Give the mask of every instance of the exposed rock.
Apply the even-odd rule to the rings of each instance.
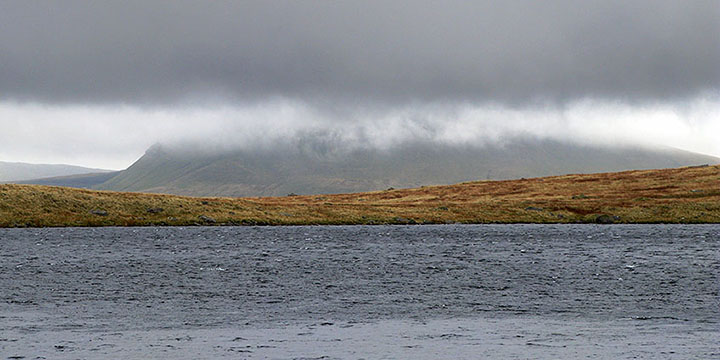
[[[417,222],[413,219],[409,219],[401,217],[396,217],[394,218],[393,219],[393,223],[400,224],[416,224]]]
[[[148,213],[155,214],[165,211],[164,210],[163,208],[148,208],[147,211]]]
[[[108,212],[104,210],[96,209],[94,209],[89,211],[91,214],[99,216],[108,216]]]
[[[543,209],[538,207],[537,207],[530,206],[525,208],[526,211],[543,211]]]
[[[595,222],[599,224],[612,224],[620,220],[620,217],[616,216],[611,216],[609,215],[603,214],[596,217]]]
[[[208,224],[214,224],[217,222],[214,218],[203,215],[201,215],[198,217],[203,223]]]

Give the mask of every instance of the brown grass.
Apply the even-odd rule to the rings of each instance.
[[[561,223],[596,222],[601,214],[618,223],[720,223],[720,166],[705,166],[673,169],[562,176],[504,181],[482,181],[450,185],[350,194],[296,196],[265,198],[199,198],[152,194],[110,192],[30,185],[0,185],[0,227],[184,225],[234,225],[368,224],[445,223]]]

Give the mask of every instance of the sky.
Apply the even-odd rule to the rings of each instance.
[[[269,146],[309,134],[338,137],[349,146],[389,147],[416,139],[480,146],[510,141],[515,137],[526,136],[587,144],[668,146],[720,156],[720,1],[610,1],[277,1],[209,2],[187,1],[87,1],[37,2],[0,0],[0,161],[73,164],[112,169],[126,168],[155,142],[226,148]]]

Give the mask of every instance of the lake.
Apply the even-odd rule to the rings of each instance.
[[[0,229],[0,359],[213,358],[296,359],[579,358],[609,359],[628,358],[720,358],[720,225],[441,225],[437,226],[354,226]]]

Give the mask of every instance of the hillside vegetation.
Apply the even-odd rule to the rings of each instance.
[[[111,226],[164,225],[288,225],[311,224],[404,224],[427,223],[552,223],[598,222],[605,223],[720,223],[720,165],[685,168],[577,175],[502,181],[481,181],[442,186],[348,194],[254,198],[198,198],[169,195],[99,191],[46,186],[10,184],[0,185],[0,227],[48,226]]]

